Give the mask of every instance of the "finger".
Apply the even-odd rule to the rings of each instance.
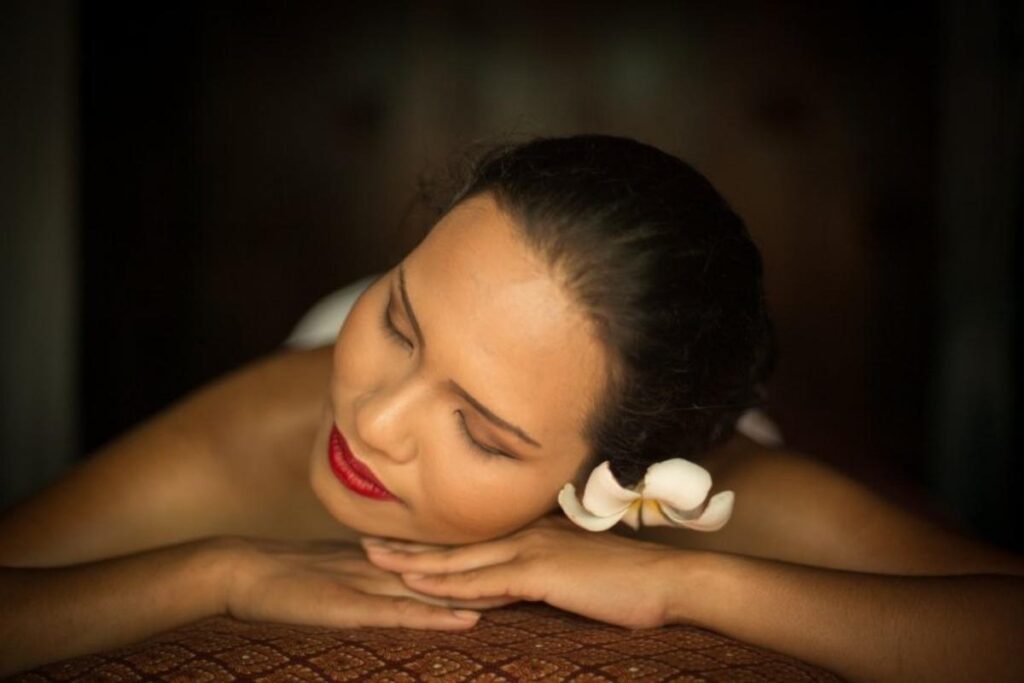
[[[356,545],[350,542],[327,539],[315,539],[304,541],[301,547],[303,552],[308,552],[312,554],[319,553],[331,554],[332,553],[342,553],[356,549]]]
[[[367,602],[363,611],[363,618],[359,620],[360,625],[373,626],[451,630],[472,628],[479,619],[481,613],[470,610],[450,609],[428,604],[417,599],[404,597],[376,598]]]
[[[409,593],[417,599],[428,601],[437,601],[430,604],[436,604],[453,609],[464,609],[475,610],[496,609],[520,601],[519,598],[508,596],[501,596],[488,598],[470,599],[460,599],[448,597],[440,597],[432,596],[417,592],[409,589]]]
[[[380,547],[397,549],[409,552],[427,552],[444,550],[450,547],[445,545],[419,543],[379,537],[371,537],[368,536],[360,538],[360,542],[364,548],[371,547]]]
[[[406,595],[410,595],[419,600],[432,604],[451,609],[484,610],[500,608],[521,600],[520,599],[508,596],[474,599],[460,599],[448,597],[436,597],[410,590]]]
[[[505,541],[496,541],[431,551],[411,552],[386,546],[366,545],[367,558],[376,566],[394,572],[411,572],[428,574],[461,572],[486,566],[501,564],[508,562],[515,558],[518,552],[516,544]]]
[[[543,600],[543,595],[537,590],[531,588],[523,566],[518,563],[510,562],[451,574],[433,574],[403,573],[402,578],[405,584],[417,592],[437,596],[443,596],[464,600],[471,600],[495,597],[515,597],[526,600]]]
[[[452,609],[491,609],[501,607],[516,601],[518,599],[505,597],[486,598],[475,600],[461,600],[453,598],[429,595],[417,592],[405,585],[398,576],[391,574],[384,576],[378,575],[371,576],[353,576],[347,579],[346,585],[370,596],[410,597],[431,604]]]
[[[492,609],[505,606],[518,600],[514,598],[502,597],[487,598],[472,600],[463,600],[442,596],[427,595],[413,590],[402,582],[400,576],[391,574],[384,581],[380,576],[352,577],[347,580],[347,585],[367,595],[376,596],[409,597],[432,604],[453,609]]]
[[[520,597],[504,596],[487,599],[465,600],[448,599],[448,605],[454,608],[476,610],[487,610],[500,608],[521,601]]]

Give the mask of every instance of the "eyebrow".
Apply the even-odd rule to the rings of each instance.
[[[541,444],[531,437],[521,428],[507,421],[500,417],[484,405],[456,382],[449,379],[446,386],[463,398],[488,420],[498,427],[513,434],[523,441],[537,448],[542,448]],[[400,264],[398,268],[400,291],[401,298],[406,312],[418,342],[423,349],[427,346],[420,326],[410,301],[405,283],[404,267]]]

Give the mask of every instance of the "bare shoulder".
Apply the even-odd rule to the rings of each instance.
[[[828,465],[793,450],[766,448],[739,434],[709,456],[703,465],[711,472],[715,490],[732,490],[737,494],[733,517],[723,530],[709,534],[661,527],[643,530],[644,537],[679,547],[738,553],[812,565],[869,572],[903,574],[1024,573],[1022,558],[961,535],[909,511]]]
[[[255,361],[200,388],[98,450],[45,489],[7,511],[0,520],[0,566],[60,566],[210,536],[254,533],[265,527],[267,511],[295,500],[329,381],[331,357],[330,348],[281,352]]]

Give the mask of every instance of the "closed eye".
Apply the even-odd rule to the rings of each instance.
[[[454,412],[458,417],[458,422],[460,430],[472,448],[489,457],[500,457],[515,460],[519,459],[502,451],[481,444],[470,434],[463,413],[458,410]],[[395,326],[390,313],[392,300],[390,296],[388,303],[382,312],[381,325],[387,336],[411,351],[415,348],[413,342],[403,335]]]
[[[465,437],[474,448],[489,456],[498,457],[502,457],[515,460],[516,458],[502,451],[488,447],[480,443],[473,438],[468,429],[464,415],[461,411],[456,410],[454,414],[458,415],[460,428]]]
[[[400,332],[398,330],[393,323],[390,313],[392,299],[389,297],[388,305],[384,308],[382,316],[382,326],[386,334],[393,339],[410,350],[414,348],[414,344]]]

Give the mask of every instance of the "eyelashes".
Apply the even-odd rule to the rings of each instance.
[[[516,459],[503,452],[483,445],[476,441],[469,432],[466,423],[464,415],[461,411],[456,410],[455,413],[458,417],[459,427],[465,437],[475,449],[489,457],[494,457],[512,459]]]
[[[457,417],[459,429],[469,444],[473,449],[487,457],[502,458],[514,460],[517,458],[501,451],[491,448],[480,443],[473,438],[469,431],[462,411],[457,410],[453,412]],[[388,303],[383,309],[381,319],[381,325],[386,335],[400,345],[411,351],[414,344],[400,332],[394,325],[390,316],[391,300],[389,295]]]
[[[411,350],[413,346],[412,342],[399,332],[391,320],[390,313],[391,300],[389,296],[388,305],[384,307],[382,315],[382,326],[387,335],[402,345]]]

